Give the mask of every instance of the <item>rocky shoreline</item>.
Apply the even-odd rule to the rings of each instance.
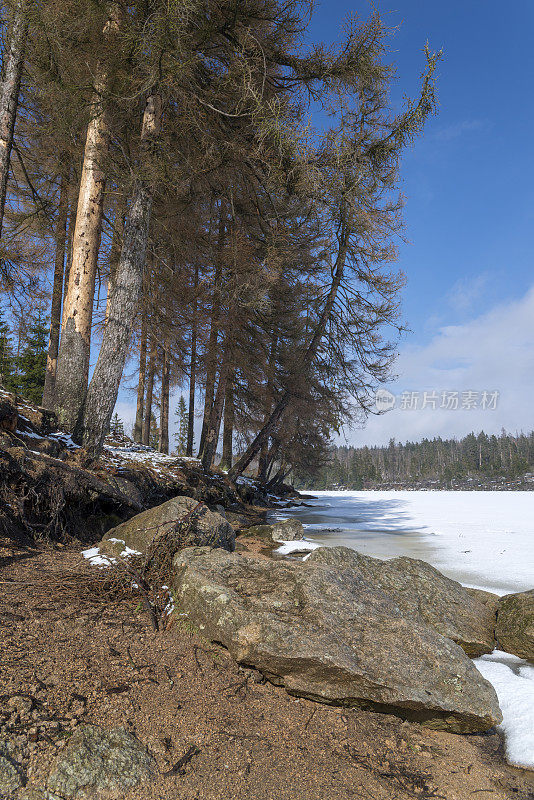
[[[22,408],[5,396],[0,403],[0,457],[4,462],[1,517],[4,533],[0,559],[3,649],[0,719],[0,798],[61,800],[122,797],[195,798],[350,797],[355,779],[375,796],[466,798],[490,784],[493,798],[529,798],[534,783],[504,765],[501,740],[494,727],[502,720],[495,692],[470,659],[493,650],[496,637],[500,647],[534,661],[534,592],[500,598],[467,590],[421,561],[402,557],[384,563],[343,547],[315,549],[304,560],[277,555],[281,541],[298,548],[304,529],[296,520],[265,524],[268,508],[303,502],[286,486],[280,498],[267,497],[250,479],[234,485],[221,473],[206,474],[195,460],[163,457],[125,442],[108,442],[103,458],[89,467],[41,409]],[[419,742],[437,742],[447,755],[439,773],[421,767],[410,748]],[[272,741],[273,724],[282,737],[270,755],[270,767],[258,757],[257,744]],[[469,753],[470,769],[458,783],[450,754]],[[452,733],[471,733],[479,743],[438,738]],[[231,768],[236,792],[222,779]],[[362,752],[359,742],[363,730],[371,741]],[[85,560],[79,553],[83,542],[92,545]],[[289,794],[272,788],[290,780]],[[313,747],[308,740],[316,725],[320,732]],[[393,737],[383,753],[385,731]],[[486,743],[496,743],[489,761]],[[212,765],[220,756],[229,767]]]

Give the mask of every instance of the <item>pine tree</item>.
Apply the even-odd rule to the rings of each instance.
[[[186,404],[184,397],[181,394],[175,414],[177,419],[177,429],[174,437],[176,444],[177,453],[180,455],[186,455],[188,436],[188,416]]]
[[[28,326],[26,338],[22,352],[17,360],[18,371],[17,384],[17,389],[23,397],[37,404],[41,403],[45,379],[47,356],[48,328],[46,321],[39,314],[36,319],[31,321]]]
[[[125,436],[124,425],[122,421],[116,411],[110,423],[110,434],[115,437],[120,438]]]

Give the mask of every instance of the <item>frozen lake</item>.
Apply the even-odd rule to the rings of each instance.
[[[285,509],[275,513],[278,518],[297,517],[306,526],[306,537],[326,546],[345,545],[371,556],[386,558],[404,555],[425,560],[450,577],[468,586],[486,589],[500,595],[534,588],[534,492],[387,491],[364,491],[360,492],[314,492],[318,499],[305,501],[311,506]]]

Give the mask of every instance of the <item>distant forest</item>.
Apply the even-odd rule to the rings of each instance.
[[[486,483],[517,481],[534,469],[534,433],[512,435],[503,430],[499,436],[471,433],[462,439],[425,439],[420,442],[401,444],[392,439],[387,446],[358,448],[345,446],[333,447],[330,461],[322,467],[318,474],[301,476],[295,483],[302,488],[329,489],[338,488],[354,489],[433,485],[439,484],[439,488],[468,486],[469,482]]]

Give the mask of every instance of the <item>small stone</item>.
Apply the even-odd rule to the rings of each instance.
[[[83,725],[75,732],[59,757],[54,770],[48,780],[48,789],[66,799],[87,795],[97,797],[121,797],[127,790],[155,777],[157,768],[155,761],[140,742],[123,728],[117,728],[107,731],[97,726]]]
[[[5,757],[0,755],[0,795],[8,795],[14,792],[23,786],[23,781],[16,767]]]

